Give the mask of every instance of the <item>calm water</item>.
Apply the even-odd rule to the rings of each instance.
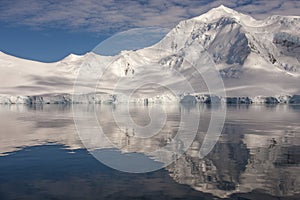
[[[167,114],[164,127],[150,139],[139,138],[135,137],[138,132],[130,123],[123,123],[124,109],[121,105],[100,105],[95,108],[85,105],[77,105],[76,109],[81,110],[84,116],[96,116],[99,123],[109,139],[119,150],[113,150],[104,146],[99,151],[111,151],[117,154],[130,156],[138,153],[149,166],[154,165],[160,166],[164,165],[152,159],[148,152],[165,145],[176,133],[180,124],[180,113],[184,112],[188,116],[193,117],[193,110],[200,110],[200,127],[194,141],[188,151],[170,165],[154,172],[136,174],[121,172],[106,166],[94,158],[84,147],[75,129],[72,110],[71,106],[49,105],[33,107],[12,105],[0,107],[0,199],[136,199],[264,199],[300,199],[300,106],[279,105],[275,106],[235,106],[227,107],[227,114],[225,124],[220,138],[210,153],[202,159],[198,157],[205,132],[211,119],[211,111],[218,108],[212,108],[206,105],[199,105],[195,107],[185,107],[174,105],[167,105],[163,107]],[[130,113],[133,121],[143,127],[151,122],[148,113],[149,106],[135,105],[130,108]],[[120,114],[120,123],[115,123],[113,113]],[[159,118],[159,110],[154,112],[154,117]]]

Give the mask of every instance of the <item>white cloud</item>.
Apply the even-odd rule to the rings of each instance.
[[[66,1],[56,0],[49,0],[45,1],[35,0],[9,0],[11,1],[0,0],[0,21],[9,24],[20,24],[30,26],[36,28],[45,28],[49,27],[62,28],[73,30],[104,33],[120,31],[135,27],[153,26],[172,27],[181,20],[193,17],[201,14],[216,6],[223,4],[227,6],[243,12],[248,13],[257,18],[263,18],[271,14],[290,15],[298,15],[300,6],[300,1],[296,0],[227,0],[197,0],[199,1],[189,0],[184,1],[178,0],[169,0],[165,1],[155,0],[107,0],[103,1],[95,0],[70,0]]]

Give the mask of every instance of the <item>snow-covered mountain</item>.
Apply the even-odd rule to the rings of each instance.
[[[140,98],[166,94],[170,100],[172,95],[166,88],[171,88],[175,95],[182,94],[186,92],[207,93],[206,76],[205,71],[210,68],[216,67],[224,82],[227,96],[246,96],[253,97],[261,95],[265,96],[288,95],[300,94],[300,17],[292,16],[272,16],[262,20],[258,20],[223,6],[219,6],[200,16],[181,22],[174,28],[158,43],[150,47],[133,51],[124,51],[115,56],[102,56],[91,52],[81,56],[71,55],[58,62],[52,63],[42,63],[16,58],[0,52],[0,78],[2,82],[0,89],[2,98],[1,102],[14,101],[20,102],[27,101],[25,96],[31,95],[41,95],[45,97],[57,94],[72,94],[74,81],[88,93],[93,92],[115,94],[129,93],[137,89]],[[205,73],[196,74],[197,70]],[[102,80],[96,85],[98,79]],[[62,98],[70,98],[66,95]]]

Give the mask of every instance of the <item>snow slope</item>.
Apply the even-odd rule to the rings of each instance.
[[[124,51],[115,56],[102,56],[91,52],[81,56],[71,55],[58,62],[52,63],[43,63],[26,60],[7,55],[0,51],[0,77],[1,81],[0,94],[0,101],[7,101],[7,98],[20,96],[18,101],[28,95],[39,95],[72,94],[75,80],[79,90],[74,92],[87,94],[93,92],[113,94],[129,94],[134,92],[139,99],[158,95],[163,96],[174,96],[186,93],[208,93],[207,82],[216,83],[212,91],[220,96],[226,95],[217,89],[222,83],[217,82],[217,76],[207,73],[215,68],[224,81],[227,96],[246,96],[253,97],[261,95],[265,96],[288,95],[300,94],[300,17],[292,16],[272,16],[260,21],[226,7],[221,6],[211,10],[206,14],[181,22],[174,28],[158,43],[150,47],[133,51]]]

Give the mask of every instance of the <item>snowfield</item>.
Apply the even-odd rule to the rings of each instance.
[[[300,17],[294,16],[272,16],[262,20],[258,20],[223,6],[219,6],[200,16],[181,22],[156,44],[147,48],[131,51],[123,51],[119,54],[114,56],[103,56],[91,52],[84,55],[70,55],[60,61],[52,63],[43,63],[17,58],[0,52],[0,77],[1,81],[0,94],[0,103],[4,104],[67,103],[106,103],[131,102],[146,103],[169,102],[199,102],[210,103],[215,102],[238,103],[300,103],[300,49]],[[217,82],[213,89],[207,84],[207,80],[216,81],[217,77],[210,74],[208,70],[215,70],[224,83],[225,91],[218,90],[217,86],[224,84]],[[132,98],[128,98],[128,94],[132,94]]]

